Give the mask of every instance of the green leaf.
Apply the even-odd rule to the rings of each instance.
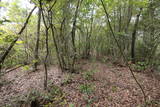
[[[19,44],[23,44],[25,42],[23,41],[18,41],[15,43]]]

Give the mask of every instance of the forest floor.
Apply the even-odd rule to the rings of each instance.
[[[63,107],[61,106],[68,107],[142,107],[144,103],[143,95],[140,89],[133,78],[127,67],[116,66],[110,63],[104,63],[97,61],[92,62],[90,61],[81,61],[80,66],[78,73],[72,73],[74,74],[67,73],[63,73],[59,70],[57,66],[51,66],[48,71],[48,87],[57,86],[61,91],[54,92],[54,94],[58,95],[57,92],[61,93],[60,97],[54,98],[52,99],[57,102],[53,104],[49,103],[47,107]],[[20,68],[8,73],[1,78],[1,82],[3,80],[4,85],[0,85],[0,107],[3,105],[9,105],[18,100],[24,100],[25,97],[29,95],[31,91],[35,90],[43,93],[44,69],[40,66],[38,71],[34,72],[25,71],[21,68]],[[156,78],[153,73],[142,73],[134,72],[138,80],[142,85],[142,86],[145,91],[147,98],[147,102],[149,107],[160,107],[160,79]],[[54,90],[58,90],[55,87]]]

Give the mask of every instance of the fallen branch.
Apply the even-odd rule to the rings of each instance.
[[[17,66],[8,70],[6,70],[1,74],[0,75],[0,76],[4,76],[4,75],[17,69],[26,65],[23,64],[18,66]]]
[[[20,65],[18,66],[17,66],[13,68],[6,71],[5,70],[5,74],[6,74],[19,68],[23,66],[26,66],[24,65]]]

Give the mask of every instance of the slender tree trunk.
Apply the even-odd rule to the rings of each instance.
[[[113,21],[114,19],[113,24],[113,28],[115,32],[116,26],[116,13],[115,8],[114,6],[113,15]]]
[[[45,15],[44,15],[44,12],[42,7],[42,3],[41,0],[39,1],[39,4],[40,4],[40,8],[42,11],[41,11],[42,12],[42,19],[43,19],[43,22],[45,27],[45,36],[46,36],[46,39],[45,39],[45,45],[46,45],[46,55],[45,55],[45,59],[44,59],[44,68],[45,68],[45,72],[44,72],[44,90],[46,90],[47,89],[47,80],[48,80],[47,59],[48,59],[48,55],[49,55],[49,48],[48,48],[48,30],[49,30],[48,24],[47,21],[45,20]],[[47,11],[48,14],[49,12]],[[49,15],[49,14],[48,15]],[[48,17],[48,16],[47,16]]]
[[[39,52],[38,54],[39,46],[40,32],[41,16],[41,8],[39,8],[38,12],[38,16],[37,29],[37,37],[35,51],[35,57],[34,55],[35,59],[34,66],[34,71],[38,70],[37,69],[37,67],[39,60],[39,54],[38,56]]]
[[[28,47],[28,35],[27,26],[26,28],[25,37],[25,41],[26,43],[24,45],[26,57],[26,59],[25,63],[27,63],[29,61],[28,56],[28,51],[27,53]]]
[[[54,30],[52,22],[52,17],[50,23],[52,35],[53,40],[56,50],[56,54],[58,59],[59,65],[63,73],[63,68],[61,60],[59,51],[57,42],[55,36]]]
[[[44,80],[44,88],[46,91],[47,88],[47,86],[48,74],[47,66],[48,62],[47,64],[48,59],[47,61],[49,53],[48,40],[48,32],[49,28],[46,28],[46,42],[45,40],[46,48],[46,54],[44,62],[45,73],[44,77],[45,75]]]
[[[47,88],[48,75],[47,62],[48,57],[49,53],[48,40],[48,34],[49,26],[48,28],[47,24],[45,20],[45,17],[43,11],[42,12],[42,16],[45,27],[45,34],[46,38],[45,42],[46,48],[46,55],[44,61],[44,66],[45,70],[44,75],[44,90],[48,89]],[[42,11],[42,6],[41,9]],[[41,6],[41,3],[40,4]]]
[[[50,25],[50,18],[52,18],[52,12],[51,11],[55,4],[56,4],[57,0],[55,0],[55,1],[51,7],[50,7],[48,11],[47,9],[47,16],[45,21],[45,16],[42,8],[42,4],[41,0],[39,2],[42,15],[43,23],[44,21],[45,30],[45,34],[46,38],[45,42],[46,46],[46,54],[44,62],[45,73],[44,74],[44,90],[46,90],[47,89],[48,75],[47,63],[48,65],[47,61],[48,63],[49,49],[49,45],[48,43],[49,39],[49,35],[48,37],[49,34],[48,33],[51,26]]]
[[[66,20],[65,16],[62,22],[61,21],[60,33],[59,37],[60,41],[58,41],[59,47],[56,47],[60,50],[59,53],[62,67],[61,65],[62,69],[62,71],[64,71],[68,69],[69,69],[67,62],[68,60],[69,63],[69,59],[67,58],[67,61],[65,60],[66,56],[68,56],[68,50],[67,46],[68,48],[67,43],[69,42],[65,39],[64,34],[65,31],[63,30],[67,30],[65,26]],[[61,48],[60,46],[61,44]]]
[[[87,42],[88,46],[87,47],[87,51],[86,58],[88,59],[90,57],[91,45],[91,39],[93,27],[93,20],[94,22],[93,16],[94,12],[94,8],[93,6],[91,19],[90,29]]]
[[[86,28],[86,34],[85,43],[85,47],[84,58],[87,59],[88,55],[87,57],[88,51],[88,42],[89,38],[88,40],[89,36],[89,29],[87,25],[86,26],[85,30]]]
[[[118,32],[121,32],[122,20],[121,9],[122,11],[121,6],[120,4],[119,11],[119,25]]]
[[[154,6],[154,0],[149,0],[150,2],[148,10],[148,14],[151,25],[150,24],[149,31],[150,34],[149,39],[150,39],[149,43],[150,41],[149,45],[150,43],[149,47],[150,49],[149,50],[148,59],[147,59],[149,63],[150,66],[152,67],[154,64],[153,63],[155,55],[156,50],[158,46],[157,42],[156,44],[156,38],[158,41],[158,37],[156,36],[155,35],[155,28],[154,24],[155,20],[155,10],[156,8]]]
[[[135,63],[135,46],[136,38],[136,34],[138,26],[140,14],[141,14],[142,8],[140,8],[140,11],[137,15],[135,23],[133,30],[132,36],[131,49],[131,57],[132,63]]]
[[[25,45],[26,57],[27,61],[25,62],[29,63],[29,54],[28,49],[29,49],[28,36],[28,30],[26,26],[26,28],[25,41],[26,41]]]
[[[128,6],[129,4],[128,8],[127,19],[127,21],[125,29],[125,33],[128,33],[128,29],[131,21],[132,15],[132,6],[133,8],[131,1],[133,0],[129,0]]]
[[[75,71],[74,70],[75,63],[76,57],[76,53],[77,55],[76,50],[75,40],[76,26],[78,14],[78,11],[81,3],[82,3],[83,0],[78,0],[77,7],[76,8],[75,15],[73,19],[73,24],[71,34],[72,40],[73,50],[74,52],[73,57],[73,61],[71,65],[71,72]]]
[[[47,21],[45,21],[45,16],[43,10],[42,12],[42,16],[45,27],[45,34],[46,38],[45,42],[46,48],[46,55],[44,61],[44,66],[45,70],[44,75],[44,90],[48,89],[47,88],[48,75],[47,62],[48,57],[49,53],[48,40],[48,35],[49,25],[47,25]],[[40,5],[42,11],[42,5],[40,0]],[[47,11],[48,13],[49,16],[49,11]]]

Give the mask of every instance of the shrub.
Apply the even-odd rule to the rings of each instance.
[[[137,62],[134,66],[134,70],[139,71],[143,71],[148,68],[148,64],[145,62]]]

